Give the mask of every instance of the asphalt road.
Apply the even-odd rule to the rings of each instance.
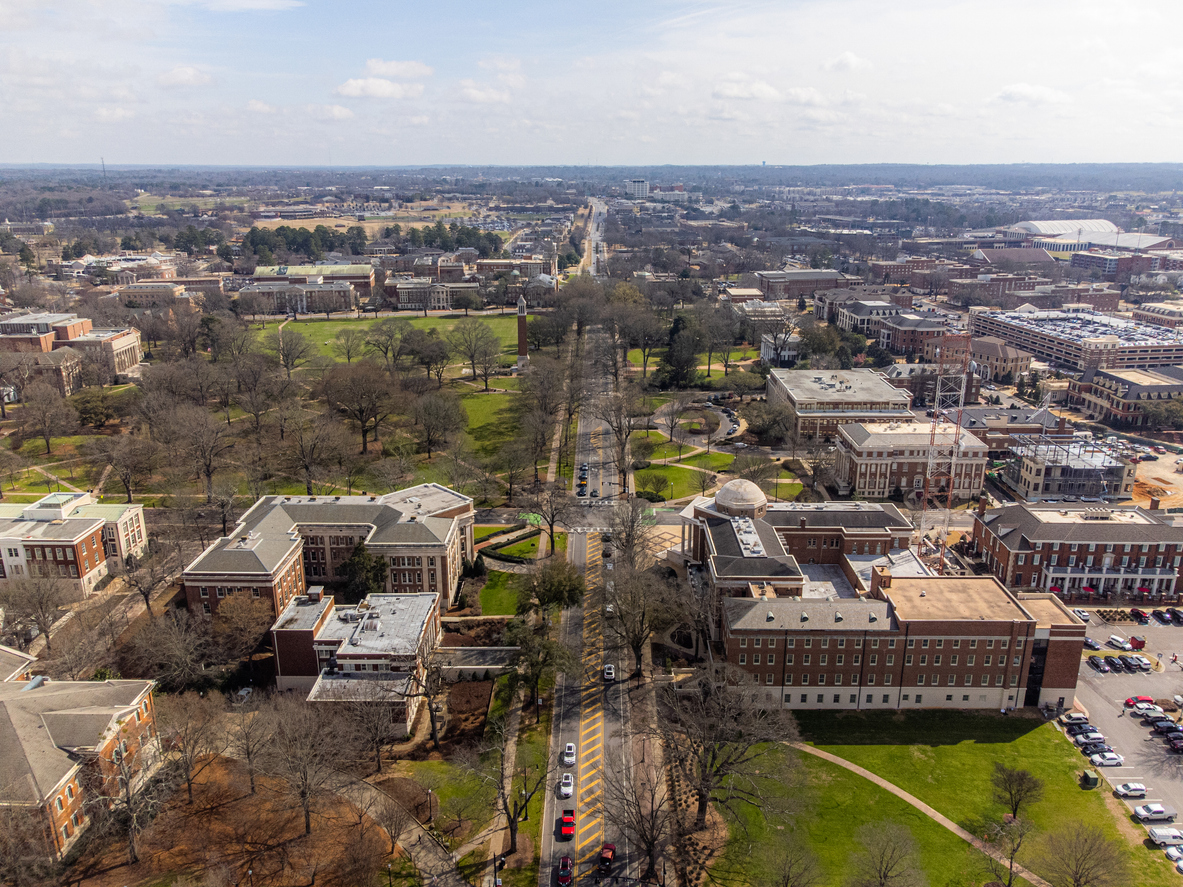
[[[1159,802],[1183,812],[1183,756],[1171,753],[1159,736],[1140,720],[1125,713],[1124,700],[1132,696],[1145,695],[1159,700],[1183,693],[1183,668],[1170,662],[1177,652],[1183,662],[1183,627],[1152,625],[1139,626],[1126,622],[1111,626],[1101,622],[1093,614],[1088,627],[1089,636],[1103,644],[1112,633],[1127,638],[1131,633],[1147,637],[1146,649],[1140,653],[1153,662],[1161,662],[1161,671],[1132,674],[1125,672],[1099,673],[1082,661],[1077,691],[1077,703],[1087,710],[1091,721],[1107,739],[1107,743],[1126,759],[1122,767],[1097,768],[1110,786],[1128,782],[1141,782],[1149,788],[1146,800],[1127,802],[1131,808],[1136,804]]]

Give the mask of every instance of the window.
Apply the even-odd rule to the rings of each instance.
[[[807,702],[808,698],[806,694],[801,694],[800,698],[800,702],[803,704],[807,704]]]
[[[812,647],[812,639],[806,638],[803,642],[803,646],[808,649]]]
[[[986,642],[986,649],[993,649],[994,644],[994,640],[989,638]]]
[[[773,638],[768,639],[767,647],[770,649],[775,648],[776,644],[776,640],[777,639]]]
[[[200,587],[200,598],[208,598],[208,587]]]
[[[827,638],[822,638],[819,645],[823,648],[828,648],[829,639]]]
[[[886,654],[886,665],[890,666],[894,665],[894,654]]]
[[[889,639],[888,644],[888,648],[890,649],[894,649],[896,645],[896,640],[894,639]]]
[[[225,588],[221,587],[216,587],[216,598],[221,599],[225,597]]]
[[[927,639],[923,639],[921,643],[921,645],[923,649],[927,649],[929,646],[929,640]]]
[[[912,654],[906,654],[905,659],[905,666],[911,666],[913,662],[913,658]]]
[[[1010,675],[1010,687],[1017,687],[1018,679],[1017,675]]]
[[[991,665],[991,655],[985,655],[983,664],[987,667]]]
[[[794,662],[794,654],[786,654],[785,661],[787,665],[792,665]]]
[[[820,704],[824,703],[824,695],[822,694],[817,694],[817,703]]]
[[[995,678],[995,686],[1000,687],[1003,685],[1004,675],[998,673]]]
[[[747,665],[747,658],[746,654],[739,654],[739,665]]]
[[[919,664],[922,666],[927,665],[927,659],[928,659],[927,655],[921,655],[920,657]]]
[[[775,665],[775,658],[774,654],[768,654],[766,657],[766,663],[769,665]]]
[[[867,676],[867,682],[868,686],[873,686],[876,682],[875,675],[871,674]]]
[[[833,684],[837,686],[842,684],[842,674],[834,674]]]
[[[989,676],[984,673],[981,677],[981,686],[986,687],[989,683]]]
[[[884,675],[884,679],[883,683],[886,685],[892,685],[892,675],[889,673]]]
[[[752,659],[753,665],[757,665],[761,664],[761,654],[754,654]]]
[[[747,648],[747,638],[742,636],[739,640],[739,644],[740,648]]]
[[[909,638],[907,642],[907,648],[912,649],[910,648],[914,648],[915,643],[915,639],[913,638]]]
[[[66,787],[66,795],[71,801],[74,797],[74,791],[72,785]]]
[[[877,654],[870,654],[869,659],[869,665],[873,666],[877,664]]]
[[[804,665],[809,665],[811,661],[811,654],[803,654],[803,661],[802,659]]]
[[[853,685],[859,685],[859,676],[860,675],[856,674],[851,675],[850,683]]]
[[[63,802],[61,796],[58,796],[55,800],[55,804],[56,808],[60,813],[64,808]]]
[[[786,674],[785,677],[784,682],[786,686],[792,685],[793,681],[793,678],[792,674]],[[786,701],[790,701],[787,695],[786,696]]]
[[[852,657],[852,664],[857,666],[861,664],[861,654],[855,653]]]
[[[845,638],[840,638],[838,639],[837,640],[837,644],[838,648],[844,648],[845,646]]]
[[[844,654],[836,654],[836,658],[835,665],[844,665]]]
[[[883,694],[882,699],[882,703],[886,705],[889,701],[889,694]]]
[[[972,667],[975,663],[975,655],[971,654],[967,656],[967,665]]]
[[[772,685],[774,681],[774,673],[766,673],[766,685]]]
[[[803,687],[809,684],[809,674],[802,674],[800,683]]]
[[[917,674],[917,684],[921,686],[925,684],[925,674]]]
[[[753,638],[753,647],[760,648],[762,644],[762,638]]]
[[[209,603],[202,603],[203,615],[211,615],[211,608]]]
[[[933,663],[935,665],[940,665],[941,663],[941,654],[940,656],[939,654],[934,656]]]
[[[952,654],[951,657],[950,664],[954,666],[958,664],[958,654]]]
[[[935,642],[935,646],[939,649],[943,647],[943,639],[937,639]]]
[[[820,654],[819,661],[819,665],[827,665],[828,654]]]

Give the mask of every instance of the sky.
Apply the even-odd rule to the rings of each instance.
[[[1175,0],[1050,0],[1013,5],[962,0],[808,0],[726,3],[600,0],[501,3],[424,0],[0,0],[0,163],[214,164],[263,166],[472,164],[551,165],[1114,162],[1178,161],[1183,140],[1183,57],[1170,43],[1183,27],[1183,4]]]

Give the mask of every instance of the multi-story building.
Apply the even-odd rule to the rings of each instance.
[[[837,307],[836,318],[836,325],[843,330],[859,333],[872,340],[877,339],[884,321],[902,313],[902,309],[890,302],[856,300],[845,302]]]
[[[110,559],[142,555],[148,550],[142,504],[96,504],[90,493],[53,493],[31,504],[0,504],[0,583],[33,575],[59,577],[79,599],[91,594],[101,580],[110,573]]]
[[[891,316],[884,317],[880,322],[878,336],[880,346],[896,354],[923,354],[927,344],[943,337],[949,327],[943,315],[932,313],[902,312]]]
[[[1135,506],[1097,506],[1062,504],[1013,504],[988,510],[982,502],[976,513],[971,546],[1000,581],[1013,589],[1035,589],[1071,599],[1178,601],[1180,592],[1180,572],[1183,567],[1183,530],[1162,512]]]
[[[771,404],[786,404],[791,411],[793,432],[800,438],[834,438],[840,425],[856,422],[905,421],[912,419],[910,394],[891,384],[875,370],[818,371],[773,369],[769,374],[766,385],[767,400]]]
[[[991,459],[1007,459],[1012,453],[1012,448],[1024,444],[1028,436],[1046,437],[1053,442],[1068,443],[1073,440],[1074,428],[1064,417],[1055,415],[1047,410],[1028,407],[1021,410],[990,406],[971,406],[962,410],[962,425],[987,445]]]
[[[11,811],[22,812],[45,834],[45,856],[63,858],[89,824],[88,808],[106,798],[119,798],[127,792],[136,793],[161,760],[152,695],[152,680],[55,681],[36,676],[27,682],[0,682],[0,728],[6,737],[4,754],[0,759],[0,805]]]
[[[871,278],[877,283],[886,284],[905,284],[909,283],[914,272],[931,269],[936,265],[937,260],[925,257],[907,257],[891,261],[872,260],[870,264]]]
[[[386,565],[386,590],[390,593],[438,593],[443,609],[449,607],[460,580],[463,564],[473,554],[473,500],[437,484],[424,484],[381,496],[269,496],[259,500],[240,520],[233,534],[211,544],[183,573],[182,582],[189,609],[196,614],[216,614],[219,602],[228,596],[245,594],[271,601],[275,614],[283,611],[293,598],[304,593],[307,576],[329,583],[342,580],[340,570],[360,542]]]
[[[140,332],[135,327],[123,329],[93,329],[91,320],[71,314],[18,314],[0,317],[0,351],[24,353],[47,353],[64,348],[73,348],[81,357],[102,361],[117,375],[126,376],[139,365],[142,355]]]
[[[893,506],[866,503],[770,504],[755,485],[741,479],[727,483],[713,499],[702,496],[684,510],[680,555],[719,599],[717,639],[726,660],[747,673],[764,702],[790,708],[849,709],[948,708],[994,710],[1023,706],[1072,704],[1085,632],[1084,624],[1050,594],[1011,595],[995,577],[935,576],[908,548],[912,527]]]
[[[381,701],[394,707],[392,714],[410,734],[423,697],[415,694],[423,685],[429,658],[442,638],[438,593],[372,594],[356,605],[337,606],[332,595],[325,595],[318,585],[288,603],[273,626],[277,688],[282,691],[294,689],[307,693],[311,702],[352,702]]]
[[[1135,307],[1131,315],[1135,321],[1163,326],[1174,329],[1183,324],[1183,302],[1170,303],[1163,302],[1159,303],[1144,303]]]
[[[352,284],[345,281],[324,282],[322,278],[314,277],[303,283],[279,282],[255,283],[242,287],[237,296],[257,296],[266,301],[272,314],[301,314],[352,310],[357,307],[357,296]]]
[[[776,305],[779,309],[779,302],[763,302],[764,296],[760,289],[752,287],[737,287],[727,286],[722,289],[719,298],[720,303],[725,303],[734,308],[744,303],[758,302]]]
[[[976,366],[974,371],[984,381],[990,381],[1006,377],[1013,379],[1030,371],[1030,363],[1033,355],[1029,352],[1007,345],[1004,340],[991,336],[981,336],[970,339],[970,358]],[[943,337],[938,336],[926,342],[923,350],[924,360],[929,361],[937,361],[939,352],[944,353],[946,347],[954,348],[951,357],[962,357],[965,349],[959,340],[947,347]]]
[[[361,299],[369,297],[375,281],[373,264],[316,264],[314,265],[302,265],[260,266],[256,268],[253,277],[253,283],[307,283],[311,282],[332,283],[348,283],[352,285]]]
[[[1159,257],[1154,255],[1134,254],[1109,250],[1073,251],[1069,265],[1075,269],[1099,272],[1104,280],[1115,281],[1119,276],[1152,273],[1159,271]]]
[[[1115,427],[1142,427],[1155,425],[1153,417],[1147,416],[1146,406],[1165,401],[1183,398],[1183,367],[1176,366],[1153,369],[1103,370],[1090,368],[1085,370],[1079,378],[1068,380],[1068,402],[1090,419]]]
[[[834,270],[791,270],[787,271],[761,271],[755,272],[758,287],[764,295],[765,300],[797,299],[803,296],[807,297],[819,290],[834,289],[849,286],[860,281]]]
[[[981,274],[975,278],[951,278],[948,283],[948,300],[950,304],[965,306],[991,304],[1003,298],[1008,294],[1034,292],[1039,285],[1051,285],[1051,280],[1031,275],[997,274]]]
[[[1038,437],[1017,440],[1012,445],[1012,455],[1000,475],[1000,479],[1022,499],[1033,502],[1083,499],[1099,501],[1127,500],[1133,497],[1136,465],[1126,460],[1113,458],[1107,451],[1087,441],[1057,442]]]
[[[932,364],[911,364],[901,363],[891,365],[879,371],[887,381],[895,387],[908,391],[913,397],[912,406],[916,409],[932,407],[935,403],[940,366]],[[964,403],[975,404],[979,400],[981,380],[975,373],[969,372],[960,375],[964,392]]]
[[[1183,364],[1183,332],[1088,311],[993,312],[982,309],[970,309],[969,330],[972,336],[996,336],[1011,345],[1028,351],[1058,366],[1081,370],[1093,367],[1106,369],[1121,368],[1143,368]]]
[[[881,424],[858,423],[840,426],[838,435],[834,474],[840,494],[882,500],[896,493],[907,493],[923,490],[930,451],[933,447],[931,425],[916,422]],[[969,432],[963,429],[956,443],[956,456],[953,473],[953,496],[960,501],[977,498],[980,494],[988,465],[987,445]],[[948,452],[955,442],[953,432],[949,431],[936,434],[936,446],[939,452]]]
[[[648,200],[650,187],[648,181],[643,179],[630,179],[625,182],[625,190],[629,199],[636,200]]]

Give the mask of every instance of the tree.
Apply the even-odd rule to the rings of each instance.
[[[393,798],[384,795],[377,805],[371,809],[370,815],[377,824],[386,831],[390,842],[390,856],[395,853],[397,846],[413,819],[409,811]]]
[[[209,620],[190,616],[186,610],[169,612],[165,617],[156,621],[151,630],[139,632],[132,641],[129,652],[131,660],[139,672],[153,675],[165,690],[179,690],[197,683],[204,677],[205,665],[212,656],[214,647]]]
[[[675,333],[662,360],[662,367],[665,371],[669,386],[673,388],[685,388],[693,385],[698,375],[697,365],[700,348],[700,338],[696,331],[687,327]]]
[[[264,770],[280,781],[289,796],[298,804],[304,815],[305,835],[312,833],[311,815],[313,807],[319,799],[333,793],[343,779],[339,769],[340,760],[348,755],[349,744],[343,720],[331,705],[309,703],[296,696],[280,695],[268,711],[270,741],[261,762]]]
[[[553,556],[555,549],[555,534],[557,525],[566,523],[571,501],[564,486],[549,483],[542,485],[538,491],[530,496],[527,506],[531,511],[539,515],[546,528],[549,539],[547,557]]]
[[[67,434],[77,425],[77,414],[73,407],[64,399],[56,389],[42,382],[36,382],[24,388],[24,400],[18,415],[18,420],[23,436],[38,437],[45,442],[47,456],[52,453],[52,438]]]
[[[226,658],[231,661],[237,661],[253,652],[275,621],[270,600],[240,592],[223,599],[219,605],[214,623],[215,634],[220,642]]]
[[[230,715],[228,731],[228,747],[233,755],[244,762],[247,768],[251,795],[256,794],[256,770],[269,740],[269,719],[267,713],[261,710],[255,691],[250,696],[233,701],[230,707]]]
[[[502,477],[507,487],[507,505],[512,505],[514,496],[514,489],[523,484],[533,465],[526,448],[518,438],[507,442],[499,451],[497,463],[502,473]]]
[[[407,319],[387,318],[379,321],[370,327],[366,340],[367,349],[372,353],[381,355],[388,371],[393,372],[398,366],[401,360],[408,352],[408,343],[414,328]]]
[[[158,733],[157,738],[144,740],[135,753],[124,753],[123,744],[109,744],[110,752],[100,752],[95,766],[84,768],[84,797],[92,830],[99,832],[108,830],[121,832],[127,843],[128,862],[135,865],[139,860],[139,838],[172,795],[174,774],[170,768],[164,768],[156,776],[145,778],[144,763],[147,756],[144,744],[155,741],[159,752]]]
[[[530,688],[530,707],[536,711],[536,716],[540,721],[540,707],[536,705],[542,680],[550,673],[571,671],[577,668],[577,661],[573,653],[564,643],[547,635],[544,629],[534,627],[521,618],[516,618],[506,625],[506,645],[518,648],[513,660],[518,673]]]
[[[36,562],[29,562],[29,576],[10,578],[0,590],[0,606],[7,619],[23,629],[35,628],[45,639],[47,653],[52,654],[51,628],[61,615],[61,608],[76,596],[65,581],[47,573],[33,572],[37,567]]]
[[[373,753],[376,773],[382,773],[382,747],[404,732],[398,729],[393,714],[393,708],[389,696],[384,689],[377,686],[365,687],[361,689],[369,689],[371,693],[363,693],[363,698],[344,703],[344,714],[350,728],[355,734],[359,743]]]
[[[413,412],[420,438],[430,460],[434,450],[438,449],[454,434],[467,425],[467,414],[458,398],[445,393],[427,393],[416,401]]]
[[[472,377],[474,381],[478,376],[478,368],[486,354],[499,355],[501,349],[500,340],[488,325],[483,321],[471,318],[466,318],[459,321],[448,335],[448,339],[452,352],[469,364]],[[488,388],[487,377],[484,387]]]
[[[826,445],[820,438],[812,438],[801,447],[800,462],[809,474],[812,489],[816,490],[820,484],[824,484],[832,471],[835,459],[833,448]]]
[[[103,427],[114,418],[116,414],[105,389],[87,388],[78,395],[75,403],[78,420],[81,424],[91,426],[98,429]]]
[[[46,830],[43,820],[37,816],[30,816],[25,809],[13,806],[0,811],[0,883],[14,887],[36,887],[57,882],[61,867],[46,836]]]
[[[583,571],[576,565],[566,560],[552,558],[535,566],[531,572],[520,578],[518,612],[524,613],[536,607],[546,612],[578,605],[583,599],[586,589]]]
[[[627,478],[629,466],[628,453],[631,433],[638,425],[640,412],[634,391],[608,393],[592,403],[590,411],[591,416],[607,426],[609,434],[607,460],[617,471],[622,480],[621,489],[621,498],[628,498]]]
[[[987,836],[986,845],[987,852],[982,855],[981,861],[985,869],[985,873],[995,882],[1001,883],[1006,887],[1012,887],[1019,876],[1017,859],[1027,845],[1035,830],[1033,824],[1028,820],[1015,818],[1007,822],[994,825]]]
[[[991,779],[993,787],[995,801],[1007,808],[1012,817],[1018,817],[1021,809],[1040,800],[1043,796],[1044,782],[1027,770],[1011,768],[997,761],[994,764],[994,771]]]
[[[155,590],[166,583],[172,575],[176,566],[176,561],[171,551],[161,545],[160,550],[153,551],[145,557],[129,554],[125,560],[122,575],[127,585],[141,595],[150,619],[155,619],[155,614],[151,607],[151,597]],[[156,546],[155,540],[149,539],[150,547]]]
[[[1045,877],[1054,887],[1117,887],[1128,883],[1128,865],[1123,846],[1119,840],[1109,838],[1100,827],[1076,821],[1063,824],[1047,838],[1041,858],[1043,862],[1042,870]]]
[[[646,379],[648,363],[654,351],[668,342],[668,328],[651,311],[640,309],[626,315],[624,321],[626,334],[631,344],[641,352],[642,364],[642,380]]]
[[[664,684],[659,691],[663,711],[655,725],[671,763],[697,801],[696,829],[705,828],[708,806],[713,802],[734,814],[743,804],[766,810],[774,803],[768,786],[787,783],[793,774],[771,765],[766,756],[781,743],[795,741],[797,734],[795,721],[787,711],[767,708],[753,697],[750,676],[734,667],[723,663],[697,669],[691,680],[678,686]],[[786,766],[791,766],[793,759],[785,758]]]
[[[321,416],[314,419],[302,418],[296,422],[287,438],[287,455],[293,467],[303,475],[307,495],[313,495],[313,481],[328,466],[340,461],[349,449],[349,444],[340,425],[327,417]]]
[[[90,447],[91,453],[100,463],[111,467],[112,472],[124,488],[127,503],[131,504],[134,492],[138,490],[141,484],[149,479],[157,466],[158,458],[158,448],[154,442],[149,439],[133,435],[121,435],[117,437],[98,437]]]
[[[470,310],[480,310],[483,306],[480,297],[475,293],[462,291],[453,296],[452,301],[453,310],[458,309],[464,310],[467,319]]]
[[[380,593],[385,589],[386,577],[386,567],[384,559],[369,552],[363,541],[358,540],[349,558],[340,565],[339,572],[345,583],[345,594],[349,600],[363,600],[368,594]]]
[[[856,839],[863,849],[851,857],[848,881],[849,887],[922,887],[926,882],[920,867],[919,847],[910,830],[901,824],[884,820],[863,825],[856,832]]]
[[[287,378],[291,379],[293,371],[307,362],[315,352],[314,346],[304,335],[294,329],[286,330],[282,327],[273,331],[268,338],[267,343],[268,350],[275,356],[285,371]]]
[[[680,428],[680,424],[690,408],[693,396],[683,391],[674,395],[670,400],[661,410],[660,422],[666,431],[666,435],[672,442],[675,438],[675,431]]]
[[[604,791],[598,804],[598,811],[605,821],[611,821],[627,835],[631,843],[642,855],[645,862],[639,881],[647,883],[656,876],[658,854],[670,838],[672,830],[673,804],[668,792],[666,774],[651,755],[647,760],[635,762],[628,768],[605,768]]]
[[[490,740],[485,747],[467,750],[459,756],[459,763],[481,783],[486,796],[492,796],[496,809],[505,817],[510,837],[508,853],[516,853],[519,825],[530,802],[548,784],[551,771],[544,744],[540,749],[538,744],[518,745],[512,764],[510,760],[514,747],[503,724],[490,725],[488,733]]]
[[[767,486],[776,475],[778,470],[778,465],[775,460],[755,454],[744,453],[736,457],[732,465],[732,473],[738,478],[746,479],[762,487]]]
[[[618,565],[636,571],[646,566],[652,558],[650,543],[655,522],[651,516],[649,503],[638,499],[633,499],[623,503],[619,503],[611,508],[608,515],[608,523],[612,538],[612,544],[618,554]]]
[[[373,438],[377,442],[379,425],[395,410],[395,402],[391,394],[391,380],[378,366],[366,360],[336,367],[327,373],[323,384],[325,396],[330,405],[360,425],[362,439],[361,454],[366,454],[368,450],[369,429],[373,427]]]
[[[188,803],[193,804],[193,784],[196,777],[214,762],[227,745],[226,735],[219,722],[225,711],[225,699],[219,694],[200,695],[192,690],[179,695],[163,696],[156,703],[160,730],[167,737],[170,750],[179,764],[188,795]]]
[[[615,577],[605,588],[604,597],[606,604],[612,608],[613,616],[605,621],[605,632],[629,649],[634,657],[633,676],[641,677],[644,650],[655,633],[674,624],[679,607],[679,595],[670,582],[650,571],[638,571],[622,565],[615,571]]]
[[[554,426],[553,414],[547,412],[541,409],[533,409],[526,413],[521,422],[522,438],[527,445],[531,464],[533,465],[535,487],[540,483],[540,464],[549,452]]]
[[[436,658],[433,656],[424,661],[411,673],[402,689],[397,691],[400,698],[406,699],[421,698],[427,706],[432,744],[436,750],[440,750],[439,729],[436,700],[447,693],[448,685],[444,679],[441,665]]]
[[[22,392],[32,377],[32,372],[35,365],[35,358],[33,354],[12,352],[2,352],[0,356],[0,386],[11,387],[19,400],[22,396]],[[8,419],[7,405],[4,397],[0,397],[0,419]]]
[[[816,887],[823,881],[824,875],[816,857],[806,843],[794,835],[768,844],[760,860],[759,868],[763,878],[762,882],[774,887]]]
[[[368,344],[366,335],[360,328],[346,327],[337,332],[332,348],[334,352],[347,363],[351,363],[353,359],[359,358],[364,354]]]
[[[717,475],[707,471],[695,471],[693,481],[695,488],[699,491],[702,496],[706,496],[709,491],[714,487],[717,481]]]
[[[442,377],[452,359],[452,352],[447,342],[436,335],[430,335],[437,331],[433,328],[428,334],[416,329],[410,349],[417,363],[424,368],[428,376],[435,376],[437,383],[437,387],[442,388]]]
[[[226,455],[234,446],[230,428],[219,421],[215,421],[206,410],[195,406],[187,406],[177,410],[174,421],[175,427],[182,429],[187,451],[195,466],[198,476],[203,478],[207,505],[213,501],[213,481],[215,473],[223,466]]]

